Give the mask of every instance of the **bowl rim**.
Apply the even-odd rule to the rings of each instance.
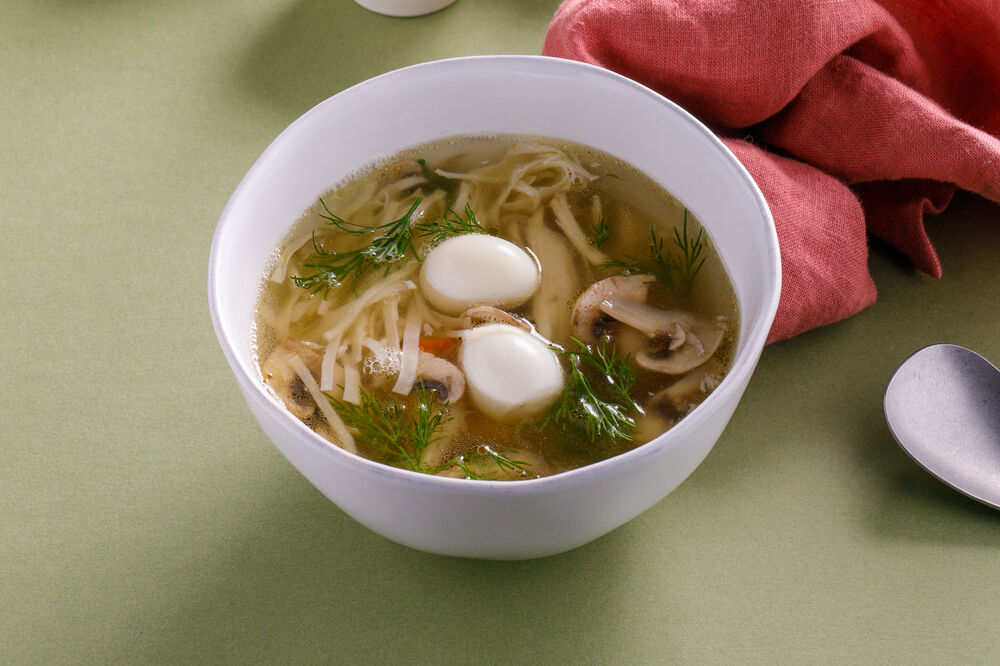
[[[244,395],[304,436],[312,447],[346,465],[358,465],[360,470],[389,482],[432,488],[503,495],[547,492],[564,486],[587,482],[617,469],[642,465],[644,460],[674,446],[709,418],[712,407],[749,380],[765,343],[778,307],[782,280],[780,254],[776,230],[771,212],[758,186],[744,166],[713,132],[681,106],[644,85],[608,69],[577,61],[538,55],[480,55],[449,58],[418,63],[390,71],[355,84],[321,101],[293,121],[275,137],[242,178],[225,205],[213,234],[208,265],[208,302],[211,319],[218,341]],[[220,279],[218,268],[222,239],[228,228],[236,223],[231,211],[256,173],[313,116],[346,97],[364,93],[368,88],[382,86],[396,78],[419,74],[425,70],[446,70],[469,67],[478,68],[541,68],[540,74],[555,76],[562,70],[573,75],[583,74],[604,79],[663,105],[707,140],[742,181],[765,225],[764,238],[769,264],[762,269],[774,279],[771,293],[764,293],[759,313],[738,349],[729,372],[716,389],[689,415],[665,433],[624,453],[575,469],[540,478],[515,481],[471,480],[430,475],[379,463],[349,452],[322,437],[292,415],[255,375],[246,369],[219,315]]]

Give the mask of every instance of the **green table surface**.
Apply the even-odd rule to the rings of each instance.
[[[896,365],[922,345],[945,341],[967,345],[998,361],[1000,207],[964,194],[928,225],[944,264],[944,280],[923,277],[891,250],[874,243],[870,264],[880,294],[877,304],[851,319],[767,348],[735,417],[709,457],[678,490],[636,519],[586,547],[555,557],[523,562],[470,561],[429,555],[394,544],[356,524],[306,482],[264,437],[242,401],[211,329],[205,292],[208,251],[217,217],[245,171],[281,129],[317,102],[367,77],[415,62],[467,54],[538,53],[557,0],[461,0],[442,12],[415,20],[379,17],[346,0],[193,1],[7,0],[0,5],[0,173],[3,249],[0,310],[0,664],[205,662],[482,663],[987,663],[1000,661],[1000,515],[935,481],[897,448],[880,411],[883,386]]]

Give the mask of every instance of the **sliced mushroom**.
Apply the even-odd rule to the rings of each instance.
[[[638,442],[648,441],[658,436],[670,428],[693,410],[699,397],[714,386],[722,369],[721,363],[712,359],[655,394],[644,407],[644,414],[638,421],[633,437]]]
[[[615,319],[601,310],[601,303],[608,300],[644,303],[648,293],[648,285],[653,279],[651,275],[614,276],[598,281],[585,290],[577,299],[572,314],[572,327],[574,336],[584,342],[594,342],[608,334],[608,326]]]
[[[262,366],[263,379],[294,415],[304,420],[312,416],[316,410],[316,406],[302,380],[291,366],[289,360],[296,355],[314,377],[319,377],[322,361],[321,348],[315,344],[288,337],[281,345],[274,349]]]
[[[493,306],[482,305],[470,307],[460,316],[469,318],[470,322],[474,325],[485,323],[502,323],[511,325],[522,329],[527,332],[531,332],[531,324],[524,320],[502,309]]]
[[[674,348],[669,344],[658,349],[654,348],[648,351],[636,353],[636,362],[642,367],[661,373],[674,375],[682,374],[698,367],[707,361],[717,350],[726,332],[721,329],[710,329],[701,331],[693,330],[685,331],[686,342],[678,347]],[[682,332],[684,327],[678,327]]]
[[[713,321],[706,320],[686,311],[678,310],[661,310],[618,294],[613,294],[600,302],[598,308],[601,313],[644,333],[650,341],[646,348],[635,355],[636,362],[642,367],[658,372],[675,375],[683,374],[696,368],[712,357],[720,345],[726,330]]]
[[[429,353],[420,351],[417,369],[417,376],[414,386],[432,390],[437,394],[437,399],[442,402],[457,402],[465,392],[465,377],[457,366],[446,360]]]
[[[630,296],[618,293],[608,295],[597,304],[598,310],[605,315],[640,331],[652,338],[666,334],[672,334],[673,330],[678,324],[690,327],[694,321],[694,316],[685,311],[677,310],[664,310],[647,305],[643,299],[637,299]]]

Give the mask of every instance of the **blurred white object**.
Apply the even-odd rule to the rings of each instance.
[[[456,0],[354,0],[361,6],[371,11],[382,14],[399,17],[409,17],[427,14],[437,11],[451,4]]]

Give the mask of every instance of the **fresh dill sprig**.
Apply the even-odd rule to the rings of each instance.
[[[688,219],[688,211],[685,207],[683,219],[683,230],[679,232],[677,228],[674,228],[674,243],[681,253],[679,265],[682,287],[686,293],[690,293],[695,278],[702,267],[707,257],[704,256],[705,244],[703,235],[704,229],[699,229],[697,236],[693,238],[689,235],[687,227]]]
[[[369,258],[375,265],[393,263],[404,257],[407,251],[413,248],[412,222],[411,218],[421,201],[418,197],[404,215],[398,219],[375,228],[379,230],[385,229],[385,233],[373,239],[368,245],[358,251]]]
[[[347,426],[356,430],[360,441],[378,455],[392,459],[411,469],[418,464],[418,460],[405,444],[408,420],[404,406],[398,401],[384,401],[376,395],[363,390],[360,394],[360,402],[356,405],[326,394],[328,401]]]
[[[404,258],[413,247],[412,217],[422,199],[417,198],[402,217],[382,225],[367,227],[348,222],[331,213],[324,202],[320,200],[328,215],[320,215],[328,223],[345,232],[358,235],[383,231],[367,245],[359,249],[347,252],[325,251],[317,240],[314,232],[312,242],[315,255],[303,263],[303,267],[313,269],[313,273],[299,277],[292,277],[293,282],[300,288],[308,291],[310,296],[321,293],[325,295],[331,288],[340,286],[350,277],[356,278],[371,270],[384,267],[387,275],[393,264]]]
[[[615,349],[602,342],[595,344],[593,349],[574,337],[577,349],[559,351],[569,360],[570,376],[563,391],[546,420],[546,424],[558,425],[564,430],[573,427],[581,427],[590,443],[609,442],[618,439],[630,440],[636,424],[633,414],[641,414],[641,409],[629,393],[635,382],[634,372],[628,364],[628,356],[621,357]],[[590,373],[584,372],[589,367]]]
[[[382,400],[376,395],[361,389],[360,403],[356,405],[326,394],[328,401],[347,426],[357,430],[359,442],[377,456],[394,465],[419,472],[428,472],[421,462],[424,452],[435,438],[439,427],[449,418],[446,405],[438,405],[434,391],[419,386],[416,390],[416,403],[412,408],[397,400]]]
[[[314,232],[312,242],[315,256],[304,262],[302,267],[312,269],[313,273],[302,277],[292,276],[292,280],[296,286],[307,291],[310,297],[320,293],[325,295],[331,287],[338,287],[350,276],[362,272],[362,267],[368,262],[368,258],[358,252],[350,252],[341,254],[325,251],[317,241]]]
[[[590,230],[590,238],[587,243],[598,250],[610,237],[611,233],[611,229],[607,226],[605,218],[602,216],[597,224],[593,225]]]
[[[451,417],[447,414],[447,405],[438,405],[436,391],[421,384],[416,387],[416,403],[411,421],[411,436],[414,454],[418,462],[422,457],[424,452],[435,438],[438,428]]]
[[[649,262],[629,256],[620,259],[612,259],[603,263],[601,267],[624,273],[649,273],[672,292],[678,293],[685,297],[690,295],[694,282],[706,259],[705,253],[706,241],[703,228],[699,230],[695,237],[688,233],[688,210],[684,208],[682,229],[674,228],[673,239],[673,248],[665,251],[663,238],[656,235],[655,229],[650,228],[651,241],[648,249]]]
[[[416,161],[421,169],[421,173],[427,182],[429,193],[439,189],[445,192],[445,197],[446,205],[450,206],[455,200],[460,183],[459,180],[442,176],[429,168],[425,159],[421,158]]]
[[[422,461],[425,452],[438,435],[439,428],[450,419],[446,404],[439,404],[433,389],[417,385],[415,405],[409,406],[396,399],[383,400],[373,393],[361,389],[359,404],[353,404],[326,394],[328,401],[347,426],[357,431],[358,443],[375,457],[395,466],[421,473],[434,474],[452,467],[458,467],[467,478],[481,480],[498,478],[483,467],[492,463],[500,476],[532,475],[530,463],[516,459],[510,455],[513,451],[495,450],[486,445],[457,456],[436,467],[427,466]]]
[[[516,460],[507,455],[514,452],[507,450],[496,451],[487,446],[483,446],[476,450],[459,455],[445,463],[441,469],[445,469],[449,467],[458,467],[467,478],[477,480],[489,480],[493,477],[487,475],[482,472],[481,464],[491,462],[495,464],[500,474],[505,476],[532,475],[529,469],[531,465],[524,461]]]
[[[464,211],[464,217],[449,208],[446,213],[431,221],[421,221],[414,225],[414,229],[419,237],[430,237],[429,241],[433,246],[453,236],[469,234],[486,234],[487,232],[479,223],[470,205],[467,204]]]
[[[375,227],[369,227],[362,225],[358,225],[347,221],[334,214],[329,208],[321,196],[318,200],[326,212],[326,214],[321,213],[318,215],[328,223],[347,233],[356,234],[362,234],[374,232],[386,225],[382,225]]]
[[[629,355],[621,356],[615,347],[603,339],[595,344],[593,351],[581,341],[575,338],[571,338],[578,348],[570,353],[578,357],[583,363],[592,367],[611,385],[625,407],[637,412],[641,411],[640,406],[630,397],[630,392],[634,385],[636,380],[634,371],[629,364]]]

